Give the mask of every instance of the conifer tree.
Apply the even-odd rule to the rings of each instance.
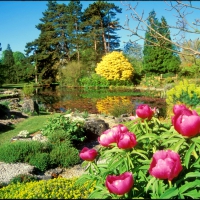
[[[144,54],[143,61],[143,66],[144,72],[151,74],[160,74],[172,72],[173,73],[177,73],[179,69],[180,61],[179,56],[174,53],[170,50],[173,50],[173,45],[169,42],[167,42],[160,37],[158,38],[153,37],[154,33],[151,28],[148,28],[145,34],[145,40],[143,54]],[[158,32],[162,35],[166,37],[170,40],[171,40],[170,36],[170,32],[165,18],[163,17],[161,18],[161,22],[156,18],[156,14],[154,10],[149,13],[148,23],[154,30]],[[158,46],[152,45],[152,42],[160,44],[160,46]],[[161,47],[166,47],[164,48]]]

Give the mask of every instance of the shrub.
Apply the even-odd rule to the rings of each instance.
[[[30,160],[28,159],[37,153],[42,152],[46,152],[50,151],[50,147],[47,144],[36,141],[17,141],[10,143],[10,142],[5,143],[0,146],[0,160],[7,163],[26,162]]]
[[[174,104],[180,104],[182,103],[188,106],[189,107],[196,108],[200,103],[200,87],[197,87],[196,84],[190,84],[186,79],[182,81],[181,81],[172,88],[166,92],[166,102],[168,106],[168,110],[172,110],[171,109]]]
[[[25,97],[29,97],[33,95],[34,89],[34,84],[24,84],[24,85],[22,89],[23,94]]]
[[[29,161],[29,165],[30,163],[31,165],[36,167],[38,169],[42,171],[44,171],[49,168],[49,161],[50,157],[48,153],[43,153],[39,152],[41,153],[37,153],[32,156],[31,157]]]
[[[77,86],[78,84],[78,79],[80,78],[81,74],[81,70],[83,67],[82,63],[73,61],[66,64],[68,65],[61,68],[59,68],[59,81],[61,86],[65,85],[70,86]]]
[[[85,87],[87,88],[88,87],[108,87],[109,85],[109,81],[104,77],[97,74],[92,74],[88,77],[84,77],[80,79],[80,84]]]
[[[125,57],[121,52],[114,51],[110,53],[105,55],[100,63],[97,63],[97,67],[95,69],[96,73],[104,77],[108,80],[131,80],[133,76],[133,72],[134,70],[131,64]]]
[[[65,142],[57,143],[55,144],[53,149],[50,154],[50,161],[51,165],[56,165],[64,167],[68,167],[72,165],[74,165],[80,162],[79,154],[78,150],[71,145],[69,141],[63,141]]]
[[[71,140],[83,141],[85,139],[84,132],[84,128],[83,130],[84,124],[84,122],[78,121],[73,121],[69,118],[67,118],[63,115],[61,113],[61,115],[50,118],[49,119],[45,125],[41,130],[43,135],[49,137],[58,129],[61,129],[65,131],[68,138],[68,136],[69,136]]]
[[[68,179],[64,178],[58,178],[56,179],[55,179],[35,181],[24,183],[10,184],[7,186],[0,189],[0,199],[87,199],[88,195],[93,191],[94,185],[95,184],[91,185],[90,189],[86,190],[87,182],[80,186],[77,186],[74,184],[77,179],[77,178]]]

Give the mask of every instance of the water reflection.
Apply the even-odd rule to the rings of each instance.
[[[37,93],[34,97],[39,102],[45,104],[49,111],[56,112],[60,112],[60,108],[63,108],[67,110],[70,109],[73,111],[77,109],[82,112],[85,111],[96,114],[99,113],[103,113],[108,114],[110,110],[112,110],[114,105],[129,105],[132,110],[131,105],[135,108],[138,104],[145,103],[149,104],[152,107],[157,107],[161,109],[161,110],[165,109],[165,99],[152,97],[147,97],[143,92],[127,91],[111,91],[107,89],[102,90],[93,90],[87,91],[83,89],[79,88],[61,88],[57,86],[56,87],[42,88],[38,88]],[[164,115],[163,111],[160,112]]]

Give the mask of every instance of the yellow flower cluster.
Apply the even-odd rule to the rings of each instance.
[[[121,52],[114,51],[108,54],[103,57],[101,62],[99,63],[97,63],[97,67],[95,69],[96,73],[104,77],[108,80],[130,80],[133,76],[133,72],[134,70],[130,62],[125,58]]]
[[[110,111],[113,110],[114,106],[119,105],[117,106],[129,105],[133,104],[131,103],[131,99],[129,97],[125,96],[111,96],[109,97],[105,97],[107,98],[97,100],[96,105],[96,107],[99,113],[106,114],[111,114]]]
[[[190,108],[195,107],[199,104],[200,94],[200,87],[198,87],[194,84],[188,82],[188,80],[184,79],[186,80],[181,81],[171,89],[166,92],[167,98],[166,97],[167,109],[167,116],[169,116],[174,113],[172,113],[172,109],[174,104],[184,104],[188,107]]]
[[[44,180],[25,183],[10,184],[7,186],[0,189],[0,199],[87,199],[88,195],[92,192],[94,188],[93,186],[88,190],[86,189],[87,183],[82,186],[75,186],[74,184],[77,179],[77,178],[68,179],[60,177],[56,179],[51,179],[47,181]]]

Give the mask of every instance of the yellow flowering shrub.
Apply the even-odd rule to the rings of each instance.
[[[117,117],[116,115],[120,116],[119,115],[121,114],[130,113],[133,111],[133,103],[131,101],[130,97],[124,96],[113,96],[107,97],[106,98],[97,100],[96,105],[96,107],[99,113],[105,114],[109,114]]]
[[[196,108],[196,106],[200,105],[200,87],[197,87],[196,84],[190,83],[189,84],[188,80],[184,79],[185,80],[181,81],[176,85],[172,88],[166,92],[166,101],[168,109],[166,109],[172,112],[172,108],[174,104],[184,104],[188,107],[192,108]],[[168,114],[170,114],[169,112]]]
[[[36,181],[25,183],[19,183],[19,182],[15,184],[12,183],[7,186],[0,189],[0,199],[87,199],[88,195],[93,191],[94,187],[92,185],[89,190],[86,190],[87,183],[81,186],[75,186],[75,181],[76,183],[77,178],[65,179],[67,178],[65,178],[60,177],[56,179],[44,180]]]
[[[104,77],[108,80],[124,80],[122,81],[130,80],[132,79],[134,70],[131,64],[125,57],[121,52],[114,51],[108,54],[103,57],[101,62],[99,63],[97,63],[97,67],[95,69],[96,73]]]

